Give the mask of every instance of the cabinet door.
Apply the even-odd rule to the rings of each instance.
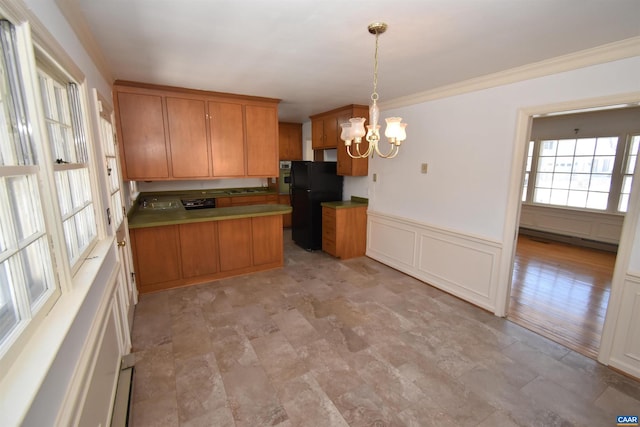
[[[275,177],[279,175],[278,159],[278,132],[277,109],[273,107],[246,105],[245,109],[246,139],[247,176],[271,177]]]
[[[278,196],[278,203],[284,205],[291,206],[290,195],[286,194],[282,194]],[[286,228],[290,228],[291,226],[292,215],[293,214],[290,213],[282,215],[283,223],[283,227]]]
[[[131,238],[134,243],[135,256],[137,267],[137,280],[140,292],[149,291],[157,289],[153,285],[180,279],[180,252],[178,242],[178,234],[176,226],[168,226],[164,227],[153,227],[136,229],[132,230]]]
[[[179,225],[180,244],[182,264],[182,274],[183,278],[189,278],[213,274],[218,272],[217,222],[212,221],[207,222],[193,223]]]
[[[244,134],[243,108],[241,104],[208,101],[208,106],[213,176],[218,177],[224,177],[245,176],[245,157]]]
[[[209,176],[209,156],[207,139],[205,102],[200,100],[167,97],[166,102],[169,136],[168,140],[171,154],[172,176],[176,178],[205,178]]]
[[[220,259],[220,271],[227,271],[251,267],[252,263],[252,240],[251,235],[252,231],[251,224],[251,218],[238,219],[219,221],[218,226],[218,236]]]
[[[261,265],[283,261],[283,243],[282,220],[282,215],[271,215],[273,216],[252,217],[253,241],[252,245],[253,253],[253,261],[254,265]]]
[[[325,139],[323,148],[337,148],[338,142],[342,130],[338,123],[338,116],[332,116],[324,119],[324,127]]]
[[[302,160],[302,125],[297,123],[279,123],[279,160]]]
[[[313,119],[312,122],[312,147],[314,150],[318,149],[322,149],[324,146],[324,121],[321,119]]]
[[[121,154],[125,178],[132,180],[143,180],[163,178],[169,178],[168,158],[166,149],[162,97],[153,95],[118,92],[116,96],[121,136]]]
[[[368,175],[368,158],[354,159],[349,156],[343,141],[339,138],[337,148],[337,174],[345,176],[364,176]],[[356,107],[347,114],[343,113],[339,118],[339,123],[347,121],[352,117],[366,117],[365,126],[368,124],[368,108]],[[368,149],[368,143],[364,138],[360,145],[360,152],[363,153]],[[351,151],[353,154],[357,154],[355,144],[352,142]]]

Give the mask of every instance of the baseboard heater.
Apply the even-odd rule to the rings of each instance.
[[[130,415],[130,405],[134,372],[134,363],[135,357],[133,353],[131,353],[122,357],[121,369],[119,374],[111,422],[111,427],[126,427],[129,425]]]
[[[520,227],[518,233],[543,240],[554,241],[584,247],[616,253],[618,249],[618,245],[613,243],[604,242],[588,239],[581,238],[581,237],[558,234],[545,231],[531,229],[529,228]]]

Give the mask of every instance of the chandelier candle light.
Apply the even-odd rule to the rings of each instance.
[[[393,158],[398,154],[400,145],[406,138],[406,133],[405,129],[408,123],[402,123],[402,118],[398,117],[391,117],[386,119],[387,126],[385,130],[385,134],[390,145],[390,150],[386,153],[381,153],[379,146],[380,137],[379,128],[379,109],[377,105],[378,95],[377,91],[378,57],[378,36],[387,30],[387,24],[383,23],[373,23],[368,26],[368,31],[375,36],[374,74],[372,100],[369,111],[369,115],[370,123],[367,127],[366,136],[365,135],[364,123],[366,119],[361,117],[351,118],[348,122],[340,124],[342,128],[341,139],[344,141],[348,155],[353,158],[365,158],[373,154],[374,150],[381,158]],[[363,154],[360,149],[363,136],[368,143],[368,148]],[[352,153],[351,148],[353,142],[355,145],[355,153]]]

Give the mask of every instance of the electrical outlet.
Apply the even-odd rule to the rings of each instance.
[[[428,164],[426,163],[422,163],[421,166],[421,172],[422,174],[426,174],[428,171]]]

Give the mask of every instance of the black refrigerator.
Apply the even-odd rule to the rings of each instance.
[[[307,250],[316,250],[322,248],[322,212],[321,203],[327,201],[342,201],[343,177],[337,175],[337,162],[292,161],[290,176],[290,190],[292,209],[292,239],[299,246]]]

